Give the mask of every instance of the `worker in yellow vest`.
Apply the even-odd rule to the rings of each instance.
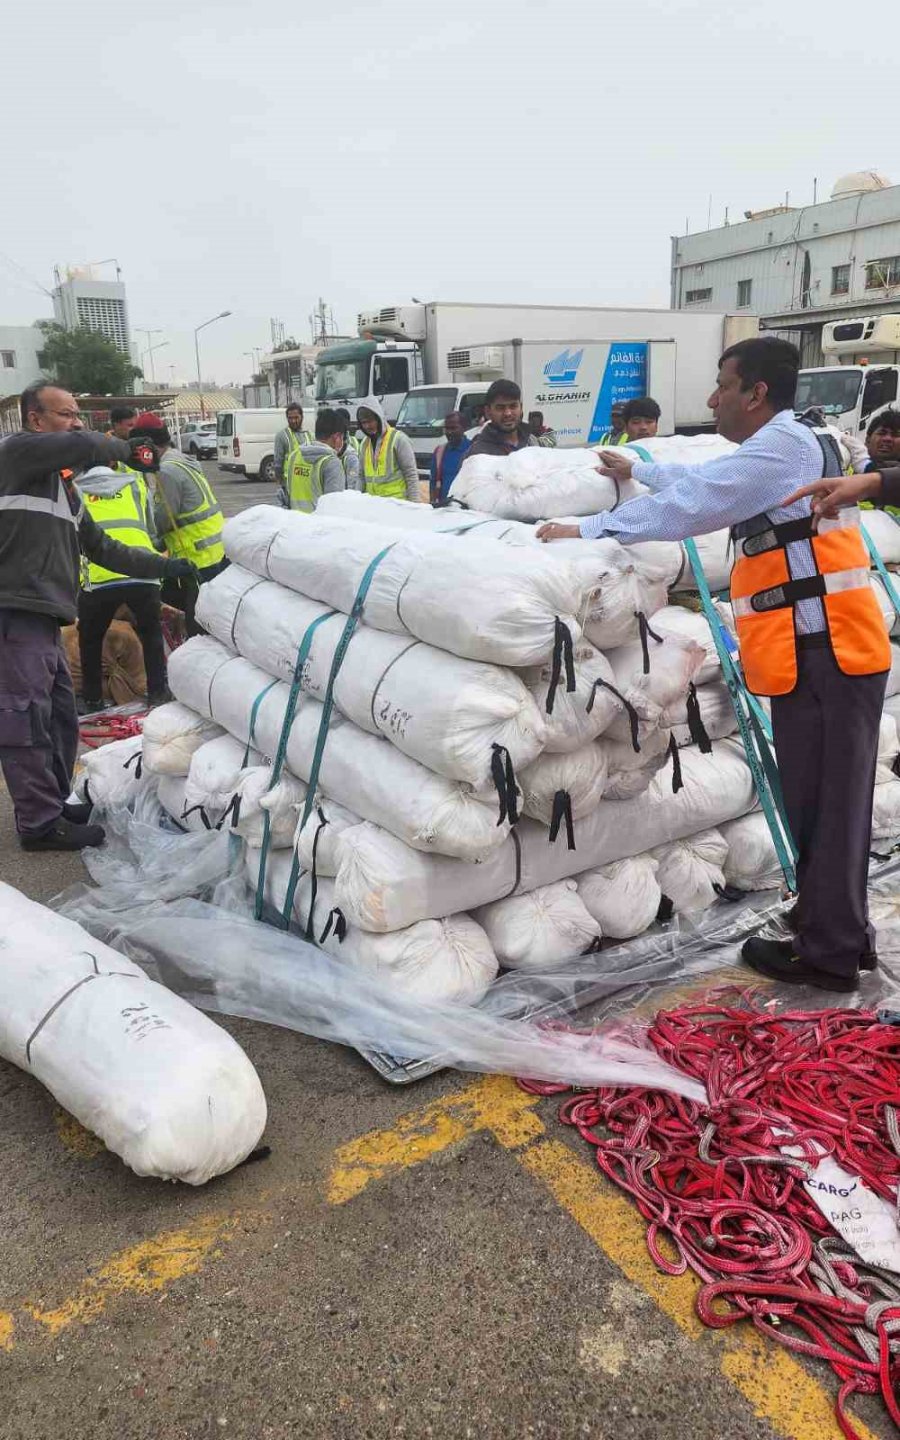
[[[162,600],[184,611],[188,636],[204,633],[194,617],[198,586],[210,580],[228,565],[222,538],[224,518],[220,505],[199,462],[179,454],[172,447],[170,432],[159,416],[150,411],[138,417],[132,436],[147,438],[159,453],[159,468],[156,477],[153,513],[157,532],[170,557],[188,560],[194,567],[193,577],[164,584]]]
[[[357,419],[364,436],[360,453],[360,479],[365,493],[381,497],[398,498],[418,502],[426,499],[421,490],[415,454],[408,438],[387,423],[379,402],[367,399],[366,404],[358,406]]]
[[[289,462],[296,454],[302,445],[313,443],[313,436],[308,429],[304,428],[304,414],[302,406],[298,403],[292,402],[286,407],[285,416],[288,424],[276,434],[274,445],[274,468],[276,477],[281,484],[285,485],[288,473]]]
[[[316,419],[315,440],[292,451],[286,462],[285,501],[289,509],[311,512],[322,494],[346,490],[348,486],[344,466],[340,457],[345,438],[344,423],[333,409],[323,409],[318,412]]]
[[[143,651],[150,705],[172,699],[166,684],[166,663],[161,624],[160,581],[132,578],[108,569],[96,561],[89,561],[78,601],[78,636],[81,666],[81,693],[77,702],[80,713],[90,713],[103,708],[102,681],[102,653],[105,636],[118,610],[125,605],[131,611]],[[146,476],[124,465],[119,471],[100,464],[83,473],[78,482],[85,509],[103,532],[126,546],[155,554],[155,532]]]

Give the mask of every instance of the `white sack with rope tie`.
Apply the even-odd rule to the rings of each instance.
[[[199,1185],[239,1164],[256,1147],[266,1124],[266,1102],[256,1070],[230,1035],[171,991],[150,980],[139,967],[74,923],[31,901],[11,887],[0,882],[0,1054],[44,1084],[60,1104],[138,1174]]]
[[[614,509],[617,505],[646,492],[646,487],[632,481],[618,482],[600,475],[598,454],[594,450],[529,447],[503,457],[476,456],[464,461],[453,485],[453,498],[474,509],[487,512],[502,518],[529,521],[549,519],[562,514],[589,515]]]

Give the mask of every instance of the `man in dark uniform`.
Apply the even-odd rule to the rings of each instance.
[[[78,746],[78,722],[74,692],[59,627],[76,620],[81,554],[115,572],[147,580],[191,574],[191,564],[120,544],[106,535],[86,512],[72,473],[94,465],[124,461],[133,467],[152,468],[156,457],[146,441],[130,442],[84,430],[73,395],[58,386],[44,384],[25,391],[20,399],[23,430],[0,441],[0,766],[13,802],[20,841],[26,850],[76,850],[103,842],[104,830],[89,823],[89,806],[67,805]]]

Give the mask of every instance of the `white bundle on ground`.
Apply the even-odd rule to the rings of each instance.
[[[277,784],[272,785],[272,766],[265,764],[244,771],[238,779],[235,792],[239,803],[231,828],[251,846],[258,847],[263,844],[266,814],[269,819],[269,844],[275,848],[288,848],[293,845],[299,814],[305,802],[308,787],[284,768]]]
[[[655,850],[653,854],[658,863],[657,876],[663,895],[670,900],[676,913],[688,914],[711,908],[725,884],[724,868],[728,852],[728,843],[719,829],[708,829],[686,837]]]
[[[85,752],[80,758],[78,771],[74,783],[74,793],[79,800],[89,802],[101,808],[131,805],[150,782],[150,777],[145,773],[142,755],[142,738],[139,734]]]
[[[192,757],[184,792],[184,819],[197,811],[205,828],[217,828],[233,817],[236,796],[246,767],[259,767],[262,757],[252,748],[247,753],[247,747],[229,734],[224,734],[200,747]]]
[[[481,798],[469,786],[435,775],[382,739],[363,732],[351,722],[333,715],[322,757],[320,779],[325,792],[374,823],[391,831],[413,847],[470,860],[481,859],[503,842],[508,832],[508,820],[498,823],[497,795]],[[169,679],[172,690],[183,703],[215,719],[233,736],[246,744],[253,723],[255,745],[269,757],[275,754],[283,726],[290,688],[227,649],[209,636],[194,637],[174,652],[169,661]],[[287,743],[287,764],[294,777],[309,781],[324,708],[309,696],[301,697]]]
[[[684,566],[682,547],[674,542],[643,542],[625,547],[609,537],[598,541],[573,539],[542,546],[542,551],[554,560],[577,570],[587,598],[578,616],[590,641],[601,648],[625,644],[637,636],[637,613],[648,615],[665,604],[666,593]],[[364,495],[351,490],[321,497],[315,512],[403,530],[426,530],[455,537],[461,542],[492,539],[511,546],[537,546],[536,524],[498,519],[482,512],[449,507],[437,510],[415,503]]]
[[[667,764],[671,736],[669,731],[657,728],[644,733],[640,740],[640,748],[635,750],[632,742],[615,739],[608,734],[595,743],[602,747],[606,755],[608,772],[604,794],[605,799],[621,802],[635,800],[642,795]],[[660,780],[667,780],[668,771]]]
[[[682,605],[667,605],[649,616],[649,625],[651,630],[664,638],[671,636],[694,642],[703,648],[705,658],[693,677],[695,685],[702,686],[721,678],[721,667],[708,621],[703,613],[691,610]]]
[[[158,775],[187,775],[193,754],[200,746],[222,734],[222,728],[195,711],[175,701],[156,707],[146,715],[143,726],[143,764],[149,770]]]
[[[722,739],[735,733],[738,726],[729,690],[724,681],[702,685],[696,692],[696,700],[700,723],[710,741]],[[692,733],[687,701],[680,701],[663,712],[662,724],[670,728],[679,747],[697,743],[698,736]]]
[[[599,925],[602,935],[619,940],[627,940],[644,932],[656,920],[662,899],[662,892],[658,877],[658,863],[652,855],[644,854],[617,861],[598,869],[584,872],[576,877],[579,896],[590,914]]]
[[[593,813],[579,823],[576,851],[570,851],[560,842],[548,846],[546,828],[525,818],[511,837],[477,867],[414,850],[376,826],[365,824],[346,830],[339,840],[340,861],[336,886],[336,901],[349,921],[378,932],[399,929],[420,919],[448,914],[489,903],[514,893],[524,893],[587,870],[601,867],[747,813],[755,801],[751,775],[740,746],[725,740],[708,756],[691,747],[682,753],[683,788],[674,795],[668,770],[653,780],[646,794],[626,803],[603,800]]]
[[[900,565],[900,526],[892,515],[882,510],[866,509],[861,512],[862,525],[874,543],[885,565]]]
[[[345,831],[364,823],[361,817],[318,792],[314,807],[305,823],[299,824],[293,841],[302,867],[305,871],[312,871],[314,867],[317,874],[332,877],[337,875],[341,857],[340,838]]]
[[[632,481],[616,482],[600,475],[597,451],[530,447],[503,457],[478,456],[464,461],[453,486],[453,498],[459,503],[503,518],[534,521],[567,515],[586,515],[614,509],[618,504],[645,492],[646,488]]]
[[[305,934],[313,903],[313,936],[324,949],[348,965],[391,980],[405,994],[429,1003],[448,1001],[474,1005],[482,996],[498,973],[498,962],[484,929],[466,913],[422,921],[390,934],[374,934],[344,923],[336,910],[333,881],[320,878],[314,903],[310,876],[303,876],[296,889],[293,908],[296,923]],[[289,854],[277,852],[269,856],[264,893],[267,901],[281,913],[285,903],[291,863]],[[258,881],[258,852],[246,851],[246,871],[253,887]]]
[[[484,929],[500,963],[507,967],[524,970],[533,970],[583,954],[595,947],[600,938],[600,928],[579,897],[576,880],[570,879],[539,888],[526,894],[514,896],[477,909],[473,917]]]
[[[721,833],[728,846],[728,851],[723,869],[727,884],[743,891],[755,891],[782,888],[784,877],[767,820],[760,809],[721,826]]]
[[[654,463],[663,464],[701,465],[733,453],[739,448],[737,444],[726,439],[719,434],[706,433],[695,435],[680,435],[658,436],[642,439],[635,445],[622,447],[622,453],[633,457],[637,460],[648,458]]]
[[[545,729],[540,711],[518,676],[509,669],[469,660],[409,638],[360,625],[354,632],[334,686],[334,703],[342,714],[368,733],[380,735],[433,772],[483,788],[489,785],[495,744],[507,750],[515,767],[528,764],[541,751]],[[234,564],[200,590],[196,617],[212,635],[276,678],[292,680],[301,638],[318,621],[302,673],[302,691],[324,701],[333,662],[348,618],[342,613],[331,614],[326,607]]]
[[[185,793],[187,782],[187,776],[158,776],[156,793],[160,804],[170,817],[176,821],[180,827],[196,832],[205,829],[199,812],[195,811],[190,817],[185,817]]]
[[[556,753],[573,751],[602,734],[625,707],[624,703],[614,691],[615,681],[611,665],[605,656],[586,641],[581,641],[574,649],[573,662],[575,689],[569,693],[563,680],[554,685],[554,668],[552,664],[523,671],[523,678],[544,718],[544,752]],[[548,714],[547,705],[552,695],[552,709]]]
[[[557,815],[558,797],[565,796],[572,818],[576,820],[592,812],[603,797],[607,785],[609,765],[608,752],[602,742],[592,741],[575,750],[563,753],[545,752],[519,773],[518,780],[522,792],[524,813],[549,826]]]
[[[266,1123],[266,1104],[259,1078],[243,1051],[226,1032],[171,991],[150,980],[141,969],[72,922],[29,900],[10,886],[0,883],[0,1054],[45,1084],[57,1101],[138,1174],[200,1185],[240,1163],[257,1145]]]
[[[367,570],[384,550],[388,552],[373,571],[364,609],[365,624],[395,634],[410,634],[438,648],[471,659],[515,666],[542,664],[553,648],[560,623],[577,639],[580,633],[575,617],[589,607],[593,585],[586,585],[573,567],[546,553],[549,547],[504,546],[471,538],[463,546],[450,536],[404,532],[324,515],[289,512],[268,505],[251,508],[225,522],[224,537],[228,557],[255,573],[349,614]]]

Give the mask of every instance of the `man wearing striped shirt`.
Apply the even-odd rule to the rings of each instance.
[[[797,675],[791,688],[770,688],[775,745],[789,822],[798,851],[799,900],[792,917],[798,932],[793,940],[750,939],[742,951],[748,965],[774,978],[837,990],[856,989],[860,968],[874,968],[874,937],[868,921],[867,882],[873,790],[880,721],[886,682],[878,636],[870,637],[868,616],[859,630],[860,642],[869,645],[877,667],[838,663],[822,596],[828,588],[819,573],[810,538],[790,540],[791,530],[780,532],[790,578]],[[747,537],[810,517],[810,498],[795,493],[829,475],[828,453],[814,433],[796,420],[792,409],[800,360],[795,346],[774,338],[757,338],[733,346],[721,356],[717,384],[708,402],[716,415],[718,432],[741,446],[734,454],[698,466],[636,462],[615,452],[602,453],[603,472],[619,480],[632,477],[652,490],[613,511],[585,518],[578,525],[547,523],[538,532],[540,539],[613,537],[625,545],[644,540],[680,540],[731,526]]]

